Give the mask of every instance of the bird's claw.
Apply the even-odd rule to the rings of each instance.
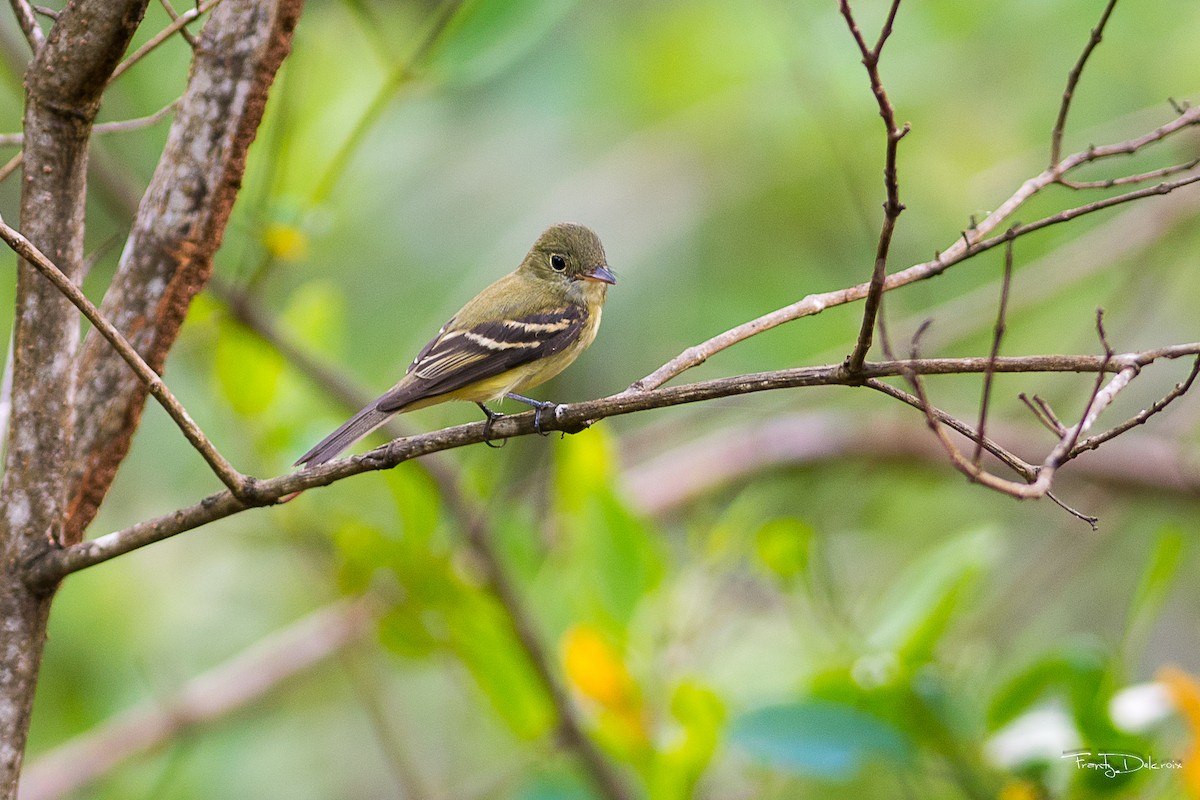
[[[499,449],[503,447],[507,444],[508,438],[502,438],[498,444],[491,439],[492,428],[496,420],[503,418],[503,414],[491,410],[482,403],[477,403],[478,407],[482,410],[486,417],[484,432],[485,439],[484,442],[488,447],[495,449]]]
[[[527,404],[535,409],[534,429],[537,434],[544,437],[549,435],[549,432],[542,430],[541,423],[543,411],[556,409],[561,405],[550,401],[540,401],[510,392],[506,396],[511,399]]]

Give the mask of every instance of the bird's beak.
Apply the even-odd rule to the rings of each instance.
[[[608,284],[616,284],[617,280],[615,275],[606,265],[600,264],[581,274],[582,278]]]

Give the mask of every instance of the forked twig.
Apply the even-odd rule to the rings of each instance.
[[[114,69],[109,81],[110,84],[130,68],[149,54],[176,33],[182,31],[184,27],[210,11],[219,4],[222,0],[206,0],[176,17],[173,21],[134,52]]]
[[[27,0],[11,0],[11,4],[18,23],[35,56],[40,50],[45,41],[45,35],[38,22],[34,8]]]
[[[1095,435],[1077,443],[1066,456],[1067,461],[1087,451],[1096,449],[1100,445],[1133,428],[1146,422],[1150,418],[1164,409],[1175,400],[1188,392],[1200,372],[1200,358],[1196,359],[1188,376],[1164,396],[1147,408],[1120,424],[1100,434]]]
[[[176,11],[169,0],[160,0],[164,9],[173,22],[178,20],[180,16]],[[180,34],[194,50],[197,46],[197,39],[184,27],[179,30]]]
[[[1033,395],[1032,401],[1023,391],[1018,396],[1032,412],[1035,418],[1056,436],[1060,438],[1065,435],[1066,429],[1056,415],[1049,403],[1038,395]]]
[[[839,8],[859,49],[881,117],[886,129],[886,141],[884,175],[886,198],[884,205],[884,217],[876,249],[872,275],[866,294],[862,321],[855,347],[846,359],[845,367],[850,374],[859,374],[871,345],[884,290],[887,262],[897,219],[905,208],[899,197],[897,158],[899,141],[910,131],[910,125],[897,126],[895,110],[888,96],[879,71],[879,60],[884,46],[892,31],[900,0],[894,0],[874,48],[868,46],[854,18],[848,0],[840,0]]]
[[[1075,64],[1069,72],[1058,114],[1051,136],[1050,167],[1054,168],[1060,160],[1064,131],[1071,104],[1084,68],[1092,53],[1102,40],[1103,33],[1118,0],[1108,0],[1097,26],[1091,30],[1089,39]]]

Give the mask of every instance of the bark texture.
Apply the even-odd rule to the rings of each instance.
[[[19,565],[35,552],[61,543],[65,511],[64,474],[71,457],[75,386],[74,361],[81,326],[76,310],[56,289],[25,263],[18,264],[12,405],[4,478],[0,486],[0,700],[0,798],[15,797],[45,633],[50,596],[34,594],[21,580]],[[27,70],[24,152],[20,223],[28,238],[78,282],[82,265],[88,141],[105,86],[142,17],[147,0],[75,0],[64,9]]]
[[[189,82],[152,181],[142,199],[116,275],[101,305],[102,313],[122,332],[152,368],[160,372],[193,298],[206,284],[243,176],[247,152],[260,123],[271,83],[289,49],[302,0],[223,0],[202,31]],[[145,404],[147,389],[104,339],[93,331],[86,339],[78,366],[79,392],[66,540],[77,543],[95,514],[128,450]]]

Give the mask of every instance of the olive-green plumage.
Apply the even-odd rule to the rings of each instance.
[[[604,250],[596,234],[582,225],[561,222],[542,233],[518,268],[481,291],[451,318],[417,356],[399,382],[295,462],[311,467],[328,461],[395,414],[451,400],[467,400],[481,404],[548,381],[572,363],[595,339],[608,286],[617,280],[607,266]]]

